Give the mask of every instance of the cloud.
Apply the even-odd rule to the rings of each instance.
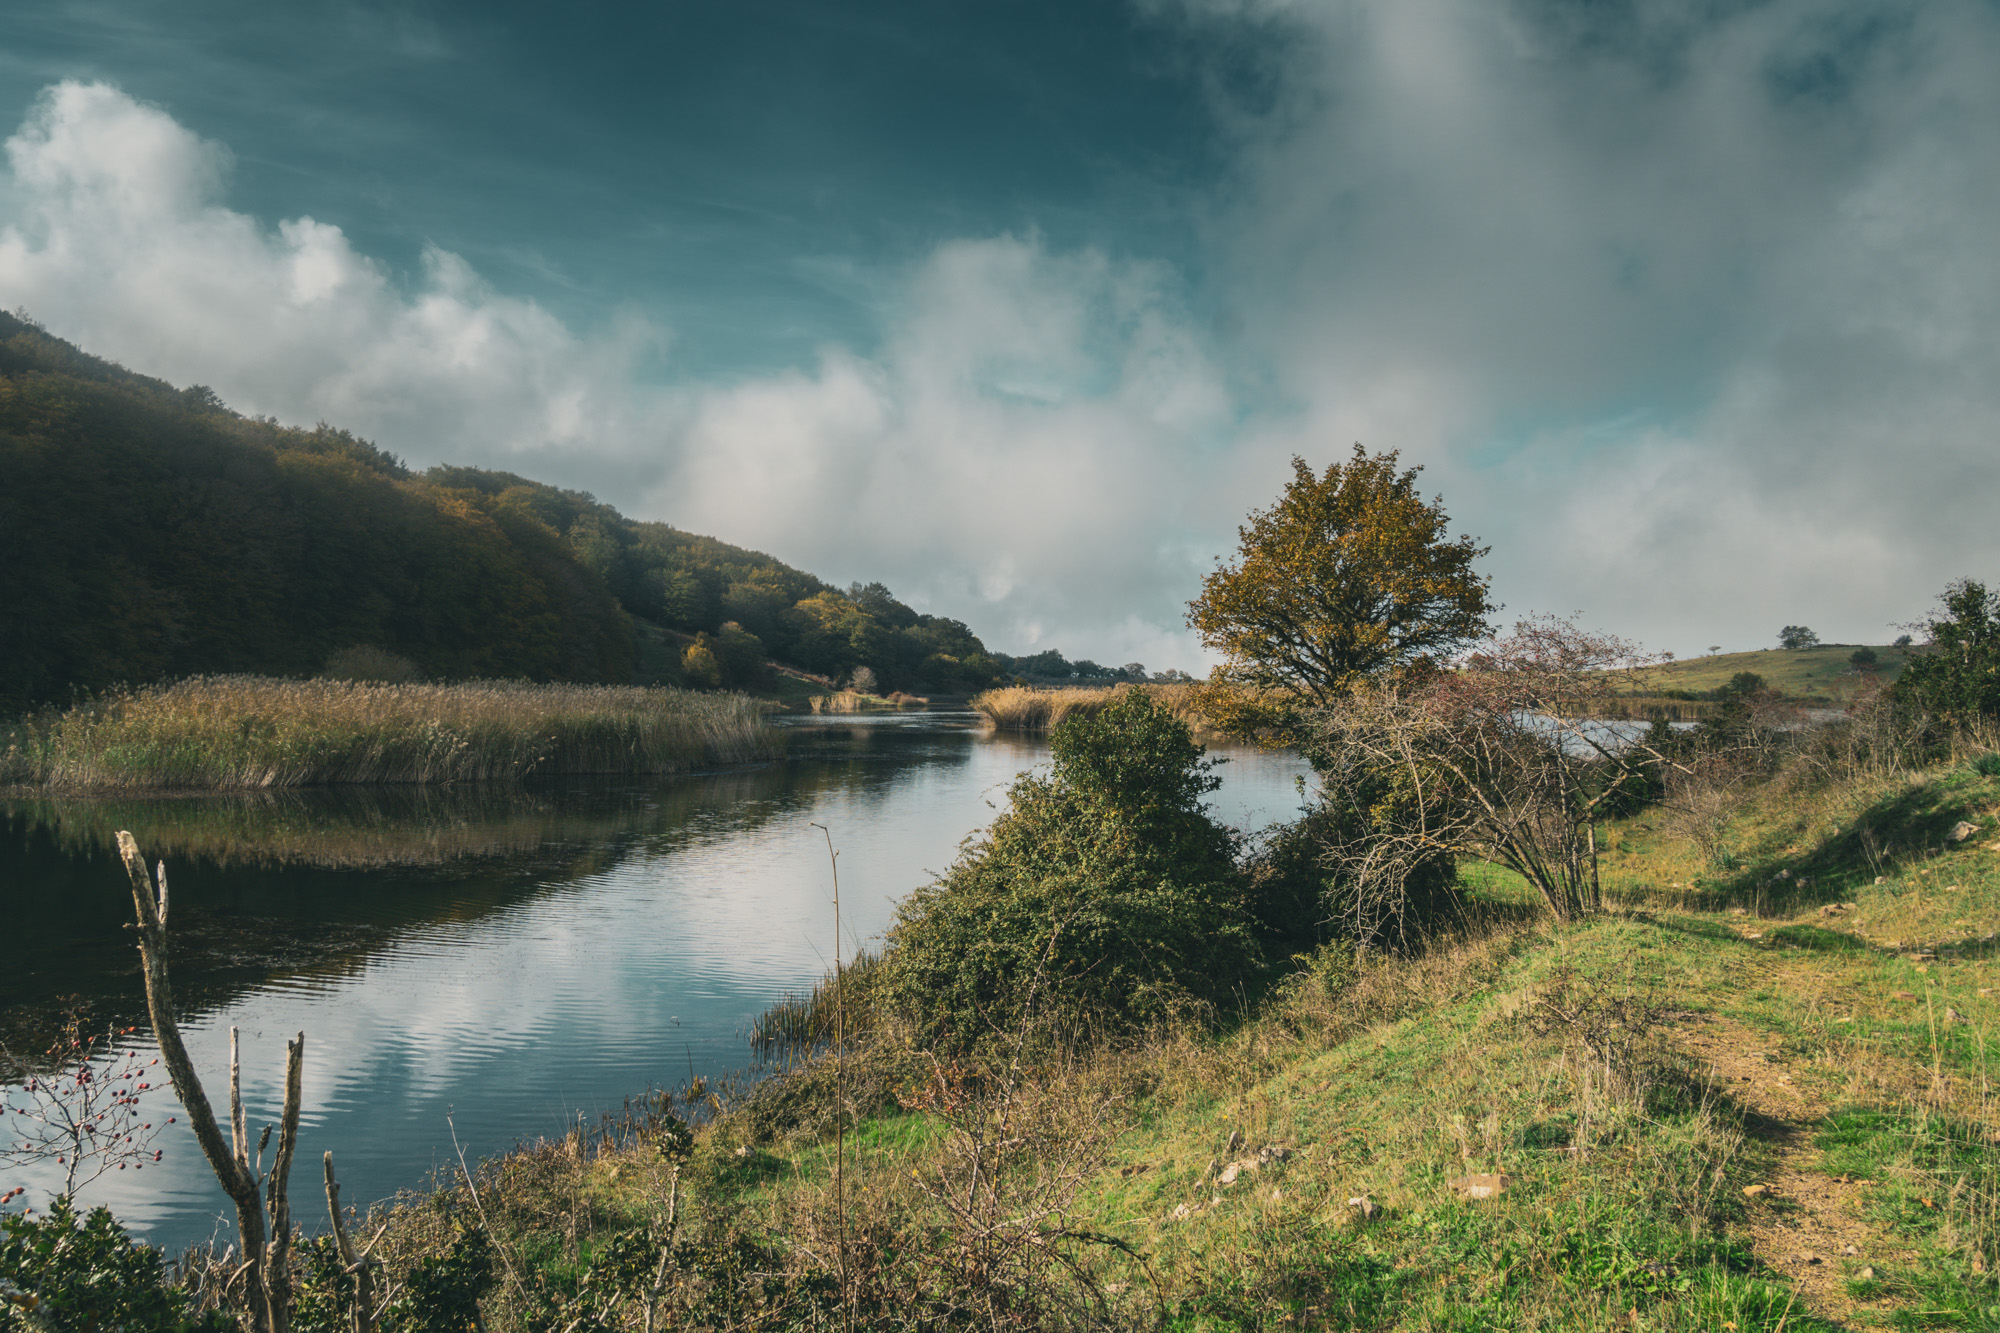
[[[269,227],[218,202],[230,167],[227,150],[199,138],[165,113],[104,84],[65,82],[48,89],[7,144],[12,212],[0,229],[0,294],[87,349],[178,383],[207,382],[238,410],[306,422],[323,419],[357,430],[418,461],[469,459],[500,465],[524,453],[628,446],[647,397],[633,386],[630,368],[661,336],[641,321],[625,319],[599,338],[580,338],[535,304],[494,292],[457,256],[432,247],[415,282],[405,289],[381,264],[355,250],[340,228],[303,216]]]
[[[1193,663],[1179,611],[1203,524],[1198,503],[1236,408],[1163,269],[1091,252],[1052,254],[1037,237],[1008,235],[943,243],[905,274],[878,354],[828,347],[815,366],[727,385],[650,385],[638,368],[668,342],[657,323],[629,316],[594,337],[577,334],[538,305],[494,291],[461,257],[433,248],[408,284],[353,247],[339,228],[304,216],[269,227],[221,203],[229,156],[171,119],[104,84],[63,83],[48,90],[8,146],[11,210],[0,229],[0,296],[90,350],[178,383],[207,382],[238,410],[348,426],[421,465],[445,460],[514,468],[549,481],[590,487],[638,517],[658,517],[771,552],[833,579],[883,580],[921,606],[965,619],[999,648],[1056,643],[1075,653]]]
[[[2000,255],[1991,244],[2000,206],[2000,21],[1990,6],[1948,1],[1914,7],[1831,0],[1698,7],[1652,0],[1614,6],[1469,0],[1354,0],[1310,5],[1272,2],[1175,8],[1179,22],[1281,27],[1287,55],[1262,105],[1221,107],[1237,134],[1239,180],[1212,228],[1256,359],[1271,364],[1300,418],[1266,442],[1323,459],[1353,438],[1427,464],[1456,517],[1491,543],[1499,593],[1516,609],[1571,610],[1664,647],[1757,646],[1782,623],[1808,621],[1831,636],[1880,637],[1959,574],[2000,577],[2000,529],[1982,517],[2000,486]]]
[[[1421,465],[1459,524],[1491,544],[1496,590],[1512,609],[1569,611],[1660,648],[1755,647],[1785,623],[1811,623],[1825,638],[1878,638],[1960,574],[2000,578],[2000,533],[1985,513],[2000,485],[2000,250],[2000,13],[1974,0],[1583,4],[1565,0],[1154,0],[1144,11],[1213,54],[1212,115],[1226,137],[1227,175],[1188,186],[1205,253],[1186,271],[1116,248],[1058,249],[1030,229],[943,237],[893,272],[868,255],[814,260],[860,275],[881,326],[869,345],[825,346],[810,362],[722,383],[682,375],[672,350],[701,335],[666,310],[612,312],[586,330],[492,286],[458,256],[432,248],[415,274],[392,273],[334,226],[305,216],[270,225],[227,207],[228,152],[110,86],[67,82],[49,89],[11,140],[0,195],[0,296],[92,350],[178,382],[208,382],[238,409],[347,425],[418,463],[473,461],[597,491],[626,510],[761,548],[837,581],[880,579],[926,609],[962,617],[995,645],[1194,666],[1180,608],[1247,510],[1275,497],[1293,451],[1323,465],[1358,441]]]

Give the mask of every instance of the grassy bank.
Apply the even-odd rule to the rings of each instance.
[[[864,1328],[1497,1329],[1825,1330],[1842,1327],[1992,1328],[2000,1324],[2000,1118],[1989,1057],[2000,977],[2000,761],[1972,753],[1925,768],[1825,774],[1804,763],[1731,793],[1722,859],[1655,807],[1607,828],[1606,912],[1569,928],[1550,925],[1509,877],[1468,866],[1474,902],[1457,932],[1405,957],[1322,952],[1221,1032],[1167,1026],[1118,1045],[1034,1043],[981,1060],[941,1061],[875,1025],[843,1062],[821,1058],[732,1102],[701,1086],[638,1109],[604,1131],[532,1146],[476,1170],[480,1196],[504,1255],[483,1301],[488,1328],[543,1328],[593,1309],[604,1327]],[[455,1182],[385,1215],[392,1272],[451,1251],[473,1198]],[[782,1016],[822,1038],[824,995]],[[866,967],[850,1001],[867,1011]],[[689,1143],[680,1117],[707,1119]]]
[[[76,792],[145,789],[273,788],[356,783],[445,783],[520,779],[531,775],[665,773],[765,758],[776,745],[759,705],[742,695],[694,693],[669,689],[479,681],[450,685],[398,685],[240,677],[201,677],[107,695],[25,721],[0,734],[0,783]]]
[[[997,729],[1043,735],[1070,717],[1091,717],[1103,711],[1126,689],[1140,689],[1149,695],[1156,703],[1199,732],[1205,730],[1205,722],[1197,706],[1199,687],[1191,685],[1121,685],[1098,688],[1045,688],[1014,686],[985,691],[973,697],[968,706],[986,716]]]

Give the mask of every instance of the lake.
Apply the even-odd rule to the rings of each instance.
[[[774,1000],[809,987],[833,962],[835,939],[825,826],[839,855],[844,957],[879,940],[900,897],[951,863],[962,840],[992,820],[1014,776],[1048,757],[1044,741],[986,731],[974,713],[786,717],[791,757],[759,768],[640,781],[562,781],[534,787],[354,789],[145,799],[0,801],[0,915],[6,944],[0,978],[0,1040],[17,1058],[46,1048],[66,1006],[80,1003],[99,1023],[144,1024],[130,892],[110,837],[129,828],[150,859],[166,858],[171,886],[172,969],[185,1037],[214,1103],[226,1107],[227,1031],[239,1026],[252,1132],[278,1115],[286,1037],[306,1033],[302,1128],[292,1198],[309,1231],[324,1227],[318,1158],[331,1148],[349,1203],[385,1198],[455,1161],[448,1111],[468,1156],[484,1156],[618,1111],[627,1096],[755,1070],[749,1023]],[[163,1161],[99,1180],[82,1198],[109,1204],[137,1235],[170,1248],[234,1235],[233,1214],[183,1123],[158,1141]],[[1248,831],[1294,815],[1297,758],[1216,746],[1223,786],[1210,800],[1218,819]],[[25,1184],[38,1208],[58,1176],[51,1164],[0,1165],[0,1189]],[[147,1113],[161,1121],[179,1111],[161,1091]]]

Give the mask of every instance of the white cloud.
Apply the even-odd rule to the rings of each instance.
[[[1701,10],[1664,0],[1612,6],[1443,0],[1335,0],[1189,8],[1193,23],[1275,23],[1289,36],[1275,105],[1236,119],[1241,180],[1216,229],[1256,346],[1304,410],[1300,429],[1269,441],[1324,459],[1354,438],[1423,463],[1463,524],[1492,543],[1499,592],[1515,609],[1583,610],[1592,620],[1667,647],[1756,646],[1784,623],[1808,621],[1830,636],[1879,637],[1962,573],[2000,577],[2000,527],[1984,517],[2000,487],[2000,255],[1990,243],[2000,217],[2000,27],[1990,6],[1799,0]]]
[[[943,244],[911,272],[882,351],[871,360],[831,347],[814,368],[722,387],[648,388],[633,365],[665,337],[651,322],[629,318],[584,338],[535,304],[494,291],[459,256],[433,249],[407,287],[333,226],[303,216],[267,227],[221,202],[228,155],[154,109],[102,84],[63,83],[49,90],[8,145],[11,212],[0,220],[0,298],[89,350],[178,383],[207,382],[240,411],[345,425],[421,465],[445,460],[514,468],[561,484],[590,485],[635,516],[660,517],[773,553],[833,579],[880,579],[920,605],[968,620],[998,648],[1052,642],[1075,653],[1193,664],[1178,608],[1191,568],[1184,552],[1233,405],[1162,270],[1093,253],[1053,254],[1036,238],[1008,236]]]
[[[628,445],[645,396],[630,384],[629,365],[656,334],[627,320],[604,339],[581,339],[537,305],[492,291],[458,256],[432,249],[413,288],[405,291],[379,263],[354,249],[340,228],[302,216],[269,228],[219,202],[229,155],[153,108],[105,85],[68,82],[49,88],[7,146],[12,212],[0,229],[0,294],[84,348],[178,383],[207,382],[238,410],[307,422],[323,418],[363,433],[416,460],[472,459],[499,464],[527,451]]]

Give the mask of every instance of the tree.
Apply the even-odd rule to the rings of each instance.
[[[1441,497],[1426,503],[1416,489],[1417,469],[1397,472],[1397,452],[1369,456],[1357,443],[1350,461],[1330,464],[1322,477],[1295,456],[1293,479],[1271,509],[1253,513],[1239,532],[1239,560],[1208,574],[1186,617],[1206,646],[1227,654],[1217,679],[1289,696],[1308,706],[1327,706],[1359,680],[1392,668],[1445,658],[1489,631],[1489,581],[1473,571],[1473,562],[1487,552],[1469,536],[1448,540]]]
[[[1850,665],[1858,672],[1865,673],[1877,670],[1879,663],[1878,656],[1873,648],[1864,646],[1855,650],[1849,657]]]
[[[1894,686],[1897,699],[1947,721],[1963,724],[1979,717],[2000,718],[2000,589],[1990,590],[1982,583],[1966,577],[1951,584],[1940,597],[1938,611],[1921,623],[1930,651],[1911,657]]]
[[[1779,645],[1782,650],[1800,650],[1816,646],[1820,642],[1817,634],[1807,627],[1800,625],[1789,625],[1782,628],[1779,634]]]
[[[1585,632],[1562,619],[1546,618],[1519,623],[1512,635],[1484,644],[1467,671],[1364,684],[1312,718],[1316,730],[1307,747],[1327,804],[1338,808],[1362,794],[1371,810],[1387,806],[1378,792],[1391,778],[1397,814],[1325,850],[1347,880],[1343,908],[1365,927],[1399,920],[1409,888],[1439,856],[1483,855],[1516,871],[1538,890],[1553,915],[1565,921],[1588,915],[1600,906],[1595,828],[1658,755],[1644,742],[1621,734],[1601,719],[1617,715],[1620,671],[1653,662],[1619,639]]]

